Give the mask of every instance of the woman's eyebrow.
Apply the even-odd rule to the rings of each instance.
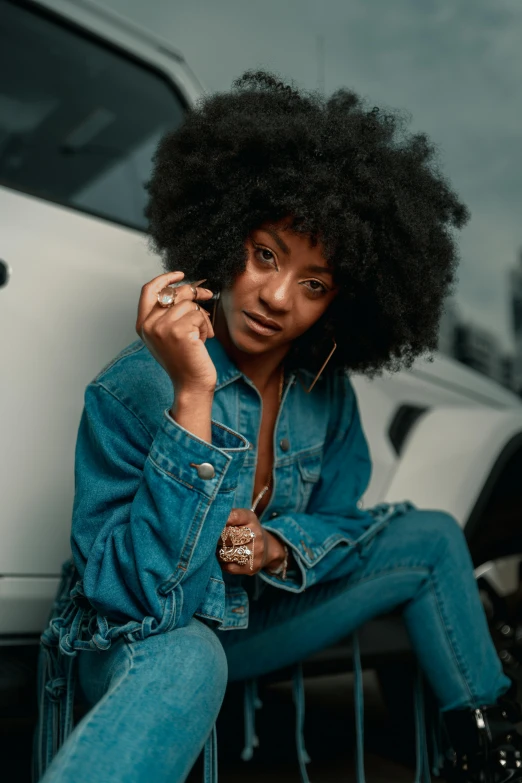
[[[287,245],[277,233],[274,229],[267,228],[263,230],[265,230],[274,240],[279,247],[286,255],[290,255],[291,252]]]
[[[306,267],[306,271],[321,273],[326,273],[332,275],[333,275],[333,270],[328,267],[324,266],[316,265],[310,265]]]

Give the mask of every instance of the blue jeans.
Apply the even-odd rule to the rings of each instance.
[[[91,783],[94,775],[98,783],[180,783],[185,780],[213,727],[223,699],[227,680],[249,679],[296,662],[351,633],[368,620],[400,606],[417,658],[442,710],[494,703],[509,687],[489,633],[464,535],[454,520],[442,512],[416,510],[395,518],[367,545],[361,567],[349,577],[316,585],[298,595],[267,586],[257,601],[252,601],[249,629],[216,633],[195,618],[187,626],[131,644],[120,638],[107,652],[79,652],[79,680],[85,696],[94,706],[73,731],[42,779],[46,783]]]

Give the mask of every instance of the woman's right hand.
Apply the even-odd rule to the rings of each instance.
[[[168,308],[160,306],[157,295],[165,287],[183,279],[184,275],[180,270],[160,275],[143,286],[139,302],[136,326],[136,331],[155,358],[167,372],[173,383],[176,393],[184,392],[208,394],[214,392],[217,379],[216,369],[204,343],[207,337],[215,337],[209,314],[202,308],[198,309],[194,296],[189,284],[176,286],[176,302]],[[211,299],[214,294],[208,289],[197,287],[196,299],[203,301]]]

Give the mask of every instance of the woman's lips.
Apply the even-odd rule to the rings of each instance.
[[[257,333],[262,335],[269,336],[275,334],[281,330],[263,325],[243,311],[244,318],[247,325],[250,329]]]

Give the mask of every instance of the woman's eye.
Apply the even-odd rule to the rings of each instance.
[[[309,289],[312,293],[317,294],[322,294],[327,293],[327,288],[323,284],[316,280],[309,280],[311,281],[306,281],[306,285],[311,286],[318,286],[316,287],[310,287]]]
[[[266,248],[257,247],[255,253],[256,257],[265,263],[271,261],[274,257],[272,252]],[[268,258],[263,254],[268,254]]]

